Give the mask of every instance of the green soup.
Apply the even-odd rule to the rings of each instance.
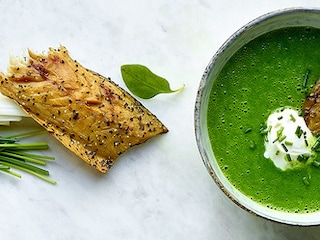
[[[290,212],[298,212],[302,213],[319,211],[320,201],[320,169],[313,166],[308,166],[298,169],[283,171],[275,167],[271,160],[264,158],[264,139],[258,130],[263,126],[271,112],[280,107],[291,106],[300,110],[306,95],[304,84],[305,75],[308,70],[308,91],[320,77],[320,30],[314,28],[298,27],[277,30],[263,35],[250,42],[243,47],[227,62],[214,83],[210,96],[207,115],[209,135],[214,153],[220,167],[224,174],[233,185],[243,193],[255,201],[270,208]]]

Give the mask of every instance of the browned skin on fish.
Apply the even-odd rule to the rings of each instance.
[[[47,55],[37,55],[29,50],[29,58],[23,63],[12,63],[8,68],[8,72],[0,74],[0,92],[13,99],[34,119],[65,146],[89,164],[104,174],[114,163],[117,158],[131,147],[144,142],[154,136],[169,131],[166,127],[148,110],[128,93],[109,79],[83,67],[70,57],[66,48],[61,46],[57,49],[50,48]]]
[[[312,91],[307,97],[304,102],[302,109],[303,109],[304,118],[306,122],[307,125],[313,134],[314,135],[316,135],[320,133],[320,80],[318,80],[314,87]]]

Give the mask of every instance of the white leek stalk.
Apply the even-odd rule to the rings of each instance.
[[[9,98],[5,96],[3,96],[0,92],[0,125],[10,125],[10,122],[14,122],[21,121],[22,117],[28,117],[28,116],[18,105],[18,104]]]

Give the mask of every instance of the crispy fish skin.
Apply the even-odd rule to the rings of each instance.
[[[302,108],[305,121],[308,127],[314,135],[316,135],[320,133],[320,80],[318,80],[315,85],[312,91],[306,98],[303,104]]]
[[[89,164],[101,172],[107,172],[119,156],[133,146],[142,143],[156,135],[168,132],[167,128],[147,109],[138,101],[108,78],[104,77],[97,73],[87,69],[71,58],[66,48],[61,46],[57,49],[49,48],[47,55],[42,54],[38,55],[29,50],[29,55],[27,59],[12,60],[6,73],[0,73],[0,92],[13,99],[34,119],[65,146]]]

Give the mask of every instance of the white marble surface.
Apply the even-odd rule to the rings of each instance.
[[[245,0],[240,1],[224,0],[165,0],[159,1],[137,0],[104,0],[32,1],[1,0],[0,5],[1,38],[0,43],[0,68],[5,70],[9,55],[25,52],[28,47],[39,52],[63,44],[69,49],[71,56],[87,67],[111,78],[124,88],[119,69],[124,63],[138,63],[146,65],[155,72],[169,80],[173,88],[185,83],[185,89],[180,93],[161,96],[142,102],[166,124],[170,132],[133,149],[122,156],[117,163],[105,176],[90,168],[47,134],[36,138],[49,142],[51,149],[48,153],[56,156],[56,161],[48,166],[53,178],[59,182],[54,186],[25,174],[21,180],[1,173],[0,212],[0,239],[131,239],[247,239],[316,239],[320,234],[320,227],[303,228],[281,225],[250,215],[231,202],[216,186],[202,163],[194,137],[193,115],[196,92],[203,72],[210,59],[224,41],[234,32],[249,21],[267,12],[287,7],[307,6],[320,7],[319,0],[287,0],[267,1]],[[1,134],[38,127],[31,121],[25,121],[8,128],[0,128]]]

